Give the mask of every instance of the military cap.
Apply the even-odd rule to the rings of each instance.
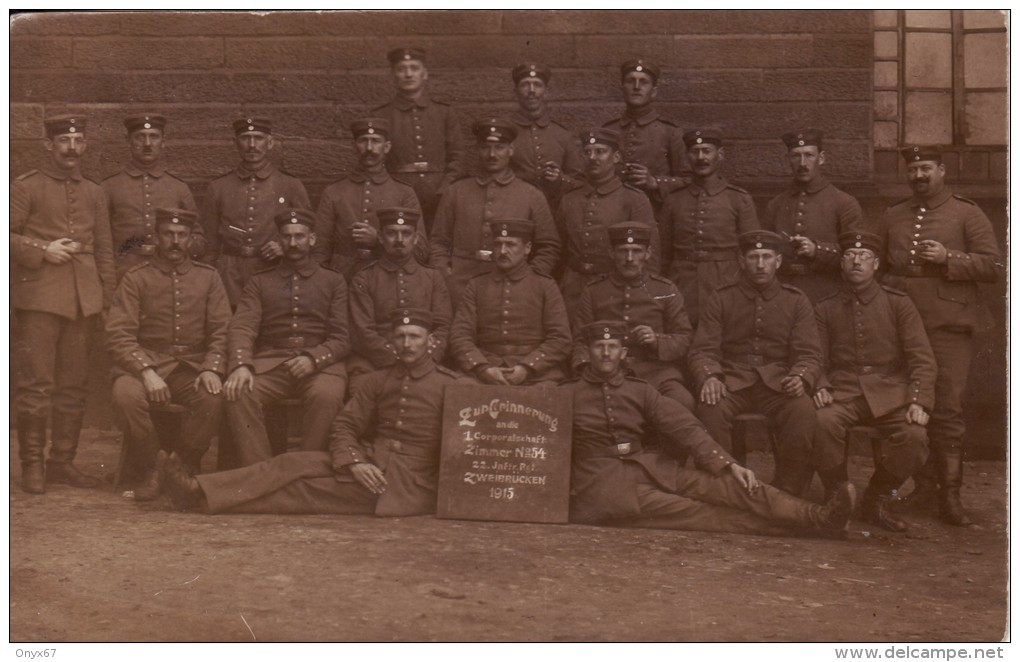
[[[493,221],[490,223],[491,229],[495,237],[518,237],[529,241],[532,239],[535,225],[533,221],[529,219],[508,218]]]
[[[279,230],[286,226],[301,224],[313,230],[316,220],[315,214],[309,210],[294,208],[279,213],[275,216],[274,221]]]
[[[156,129],[163,130],[167,123],[167,118],[163,115],[152,113],[147,113],[138,115],[130,116],[124,119],[123,123],[129,135],[137,131],[145,129]]]
[[[389,208],[380,208],[375,211],[380,227],[391,225],[396,225],[414,227],[416,226],[421,214],[417,209],[398,207],[391,207]]]
[[[391,312],[390,321],[394,328],[401,325],[415,325],[430,330],[433,328],[433,315],[430,310],[421,308],[397,308]]]
[[[506,120],[495,118],[476,121],[473,127],[473,131],[478,142],[513,142],[517,135],[517,130],[514,124]]]
[[[387,58],[392,66],[402,61],[415,60],[425,62],[425,51],[417,47],[399,47],[388,51]]]
[[[652,227],[644,223],[632,222],[624,222],[612,225],[607,228],[609,239],[612,246],[637,244],[645,246],[650,246],[652,231]]]
[[[789,150],[797,147],[810,146],[816,146],[820,149],[822,149],[823,132],[819,130],[810,128],[786,133],[781,138]]]
[[[942,162],[942,152],[937,148],[929,146],[922,146],[914,145],[903,148],[900,152],[907,164],[919,161],[931,161]]]
[[[769,249],[780,253],[785,242],[780,235],[770,231],[762,230],[755,230],[742,233],[738,236],[738,244],[741,252],[757,249]]]
[[[514,67],[511,72],[513,81],[516,84],[526,78],[538,78],[547,84],[551,78],[551,70],[547,66],[535,63],[523,63]]]
[[[710,128],[704,129],[696,129],[688,131],[683,134],[683,140],[687,149],[690,149],[692,146],[707,143],[715,144],[717,146],[722,146],[723,136],[722,132],[718,129]]]
[[[645,73],[652,77],[653,84],[657,84],[661,72],[658,66],[644,59],[628,60],[622,64],[620,68],[621,72],[621,78],[632,72]]]
[[[155,211],[155,224],[157,227],[162,224],[174,224],[193,228],[198,221],[198,214],[194,212],[182,209],[172,208],[157,208]]]
[[[841,250],[845,251],[849,249],[858,248],[870,249],[875,255],[881,254],[882,241],[880,237],[876,234],[868,232],[862,232],[848,231],[840,234],[838,239]]]
[[[629,330],[625,322],[613,320],[597,320],[582,327],[581,332],[585,342],[590,344],[595,341],[615,339],[622,341],[626,339]]]
[[[238,119],[233,122],[233,127],[236,137],[247,132],[261,132],[267,134],[272,133],[272,123],[270,119],[264,117],[246,116],[246,117]]]
[[[84,133],[86,126],[86,118],[81,115],[62,115],[45,119],[44,122],[47,138],[52,138],[58,135],[67,134]]]
[[[363,135],[374,134],[382,134],[388,138],[390,134],[390,124],[388,120],[383,118],[370,117],[366,118],[357,119],[351,122],[350,129],[355,139]]]
[[[594,128],[585,131],[580,134],[582,146],[592,144],[604,144],[610,146],[615,150],[619,150],[619,132],[611,129],[603,128]]]

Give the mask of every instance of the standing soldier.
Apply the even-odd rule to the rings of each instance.
[[[740,275],[738,240],[739,235],[759,228],[754,202],[748,192],[729,183],[717,172],[724,158],[723,137],[720,131],[713,129],[700,129],[687,132],[683,137],[694,178],[690,185],[674,192],[668,196],[660,213],[660,230],[662,234],[663,270],[681,290],[694,326],[698,325],[700,308],[718,287],[735,282]]]
[[[832,185],[822,174],[821,167],[827,160],[822,145],[823,133],[812,128],[783,134],[782,139],[787,147],[787,154],[794,177],[793,188],[768,201],[761,223],[763,228],[776,232],[787,240],[779,273],[781,280],[802,290],[814,302],[835,293],[840,287],[840,257],[842,253],[838,241],[842,233],[863,231],[862,209],[856,199]]]
[[[107,196],[118,282],[130,268],[151,258],[156,253],[155,224],[155,210],[159,208],[180,209],[196,212],[196,206],[189,186],[166,171],[162,162],[167,119],[163,115],[148,113],[129,117],[124,120],[131,159],[120,172],[104,180],[101,184]],[[201,225],[193,228],[189,248],[192,258],[198,259],[205,252],[206,244]]]
[[[116,284],[106,197],[101,187],[80,175],[80,159],[86,147],[86,119],[76,114],[45,119],[46,148],[50,153],[50,162],[15,179],[10,189],[11,305],[14,323],[15,399],[23,491],[34,494],[44,494],[46,483],[86,488],[95,487],[99,481],[76,470],[73,463],[84,416],[89,352],[98,314],[108,308]],[[45,472],[43,467],[47,422],[50,417],[52,446]]]
[[[447,277],[448,286],[455,308],[465,284],[473,277],[491,270],[495,235],[489,225],[493,220],[503,218],[527,218],[534,222],[534,254],[529,258],[536,271],[550,276],[558,265],[560,250],[560,238],[546,200],[539,190],[515,177],[509,162],[514,152],[512,144],[517,134],[516,126],[507,121],[493,118],[476,122],[473,128],[480,162],[478,176],[457,181],[444,196],[437,213],[431,236],[432,264]]]
[[[257,272],[248,283],[228,330],[228,378],[224,386],[227,416],[242,465],[251,465],[272,456],[263,416],[264,405],[294,396],[303,400],[301,450],[324,450],[331,422],[343,403],[346,384],[345,358],[349,351],[347,285],[341,274],[318,264],[311,257],[315,216],[307,210],[290,210],[275,217],[284,256],[277,267]]]
[[[236,307],[245,285],[255,272],[277,263],[283,255],[283,249],[277,240],[276,230],[273,220],[278,213],[294,208],[310,208],[310,203],[303,184],[297,179],[278,170],[269,160],[269,153],[274,145],[270,120],[258,117],[245,117],[234,122],[235,144],[242,161],[233,171],[211,182],[203,203],[201,217],[208,246],[206,259],[217,267],[223,280],[232,307]]]
[[[619,132],[623,160],[621,177],[623,181],[644,191],[658,201],[663,199],[668,190],[680,184],[684,148],[680,128],[672,122],[661,118],[653,103],[657,95],[660,70],[658,66],[645,60],[638,59],[625,62],[621,65],[621,86],[626,107],[624,114],[619,118],[606,122],[603,126]]]
[[[581,146],[575,136],[560,123],[550,118],[546,101],[547,87],[551,78],[551,70],[546,66],[533,63],[525,63],[514,67],[511,74],[519,107],[509,118],[520,128],[513,144],[514,154],[511,160],[513,168],[518,177],[538,188],[544,193],[551,209],[557,209],[564,185],[578,181],[582,172]]]
[[[449,186],[462,175],[464,149],[460,124],[455,111],[448,104],[430,97],[425,90],[428,74],[425,61],[425,53],[422,49],[402,47],[391,50],[387,55],[398,93],[392,100],[374,109],[373,113],[390,121],[393,148],[387,156],[388,171],[397,179],[413,187],[423,210],[426,232],[430,231],[439,200]]]
[[[161,492],[159,468],[155,464],[160,446],[149,415],[149,404],[179,403],[187,408],[180,436],[183,445],[176,449],[192,473],[199,469],[202,457],[218,432],[222,413],[222,378],[226,367],[227,331],[231,311],[222,282],[214,267],[190,261],[192,233],[199,217],[192,210],[155,209],[156,252],[150,259],[129,270],[120,283],[106,323],[106,343],[114,363],[113,404],[121,419],[126,443],[145,475],[135,494],[136,501],[154,500]]]
[[[961,527],[971,523],[961,504],[959,493],[962,482],[965,427],[962,404],[974,348],[973,333],[978,324],[980,301],[978,282],[996,282],[1001,268],[999,251],[991,222],[974,202],[952,193],[945,183],[945,168],[940,151],[929,147],[911,146],[902,151],[913,196],[889,207],[880,219],[880,234],[885,246],[886,284],[906,292],[919,310],[939,368],[935,384],[935,402],[929,427],[931,447],[930,464],[934,458],[940,487],[939,502],[942,520]],[[919,490],[917,501],[930,498],[933,491],[933,470],[914,476]]]
[[[366,118],[353,121],[350,126],[358,158],[357,168],[344,179],[329,186],[323,191],[317,211],[316,238],[313,259],[342,273],[349,283],[357,271],[379,257],[381,253],[378,222],[375,215],[377,209],[391,207],[412,208],[420,214],[419,202],[412,188],[392,178],[386,170],[385,159],[391,149],[389,121],[378,118]],[[414,240],[414,255],[421,263],[427,263],[429,256],[427,237],[420,228]]]

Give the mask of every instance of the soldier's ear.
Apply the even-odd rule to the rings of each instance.
[[[777,252],[776,257],[776,265],[777,269],[781,266],[782,262],[783,255],[782,254]]]
[[[826,156],[824,150],[820,150],[819,153],[818,159],[818,163],[819,165],[823,165],[826,161]]]
[[[268,136],[267,144],[267,148],[269,149],[273,149],[274,145],[274,139],[272,135]]]
[[[622,161],[622,157],[621,152],[617,150],[613,152],[613,158],[612,160],[614,164],[618,164]]]
[[[725,148],[721,146],[717,149],[718,155],[718,159],[722,161],[725,157]]]
[[[55,143],[50,139],[48,138],[44,140],[44,145],[47,151],[48,151],[52,152],[55,147]]]
[[[309,245],[313,247],[316,243],[317,239],[316,234],[313,232],[309,234]]]
[[[622,346],[621,348],[620,359],[622,361],[627,357],[628,351],[627,347],[626,346]]]

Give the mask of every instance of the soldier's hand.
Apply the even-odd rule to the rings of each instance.
[[[522,365],[518,365],[512,368],[507,368],[501,369],[507,381],[510,385],[520,385],[527,379],[528,375],[527,369]]]
[[[227,400],[231,401],[235,401],[239,399],[244,389],[252,392],[254,388],[254,377],[249,369],[245,366],[240,366],[231,373],[224,385],[224,390]]]
[[[749,494],[753,495],[759,487],[760,483],[754,473],[749,469],[734,463],[728,465],[729,471],[746,490]]]
[[[292,358],[284,363],[291,375],[296,379],[300,379],[310,375],[315,372],[315,365],[313,359],[305,355],[301,355]]]
[[[805,257],[812,259],[815,257],[817,246],[814,241],[807,237],[799,235],[796,235],[790,238],[797,244],[795,252],[797,256]]]
[[[925,427],[929,421],[929,414],[918,404],[915,403],[908,406],[906,414],[906,419],[908,423],[917,424]]]
[[[936,264],[944,264],[947,260],[948,252],[944,245],[937,241],[933,240],[924,240],[919,243],[920,250],[919,257],[929,262]]]
[[[789,375],[780,382],[783,390],[789,397],[793,398],[802,396],[806,394],[805,384],[802,378],[798,375]]]
[[[73,241],[68,238],[62,238],[50,242],[44,250],[44,260],[52,264],[64,264],[72,259],[74,252],[72,245]]]
[[[623,173],[623,180],[633,186],[647,190],[654,190],[658,189],[658,183],[656,178],[645,165],[638,163],[627,163]]]
[[[204,389],[209,393],[214,395],[219,394],[222,390],[222,381],[218,374],[211,371],[204,371],[199,374],[194,383],[194,387],[196,391]]]
[[[655,332],[650,326],[644,325],[638,325],[631,329],[631,336],[636,339],[639,344],[655,348],[658,344],[658,339]]]
[[[376,229],[369,224],[361,222],[355,222],[352,226],[352,238],[355,244],[361,248],[374,248],[378,243],[378,233]]]
[[[723,399],[727,397],[727,389],[724,383],[717,377],[711,376],[703,384],[700,394],[700,400],[709,405],[716,405]]]
[[[816,409],[820,409],[832,403],[834,399],[830,391],[825,388],[821,388],[814,394],[813,401]]]
[[[554,161],[545,161],[542,167],[542,178],[547,181],[551,182],[555,182],[559,180],[561,176],[561,171],[559,165]]]
[[[503,371],[498,367],[488,367],[478,372],[478,377],[483,383],[493,385],[509,385]]]
[[[168,404],[171,400],[171,395],[168,387],[165,381],[151,368],[147,368],[141,372],[142,383],[145,390],[146,396],[149,401],[160,404]]]
[[[374,494],[380,495],[384,492],[387,482],[383,473],[379,468],[372,464],[368,463],[356,463],[347,465],[354,479],[365,487]]]
[[[274,260],[283,256],[284,252],[282,246],[276,241],[272,240],[265,243],[260,250],[261,256],[266,260]]]

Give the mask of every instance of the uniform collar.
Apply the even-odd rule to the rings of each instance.
[[[408,366],[399,361],[394,365],[394,369],[400,377],[409,376],[415,379],[419,379],[431,373],[435,370],[435,362],[428,353],[415,364]]]
[[[502,272],[498,267],[494,267],[491,273],[493,280],[500,281],[505,278],[515,282],[520,280],[530,273],[531,268],[527,261],[524,261],[514,269],[507,273]]]
[[[515,175],[512,169],[507,169],[507,171],[501,175],[493,177],[491,176],[476,176],[475,179],[480,186],[488,186],[490,183],[495,182],[502,186],[506,186],[515,179]]]
[[[318,263],[310,259],[307,263],[301,267],[296,269],[286,262],[281,262],[277,268],[277,272],[281,277],[288,278],[294,275],[295,272],[305,278],[307,278],[316,272],[320,268]]]
[[[611,375],[605,376],[596,372],[588,363],[582,372],[582,378],[591,383],[596,384],[600,384],[607,383],[613,386],[619,386],[623,384],[626,378],[625,371],[621,368]]]
[[[831,184],[823,176],[819,176],[814,180],[806,184],[801,184],[795,181],[793,188],[791,191],[791,195],[797,195],[802,192],[815,193],[829,186]]]
[[[759,290],[742,272],[738,282],[738,286],[742,293],[748,298],[752,300],[760,296],[766,300],[770,300],[776,296],[782,288],[781,284],[777,278],[772,281],[765,289]]]
[[[141,177],[139,176],[147,175],[158,178],[162,176],[165,172],[165,168],[161,164],[157,164],[151,168],[145,169],[130,161],[123,169],[123,172],[133,177]]]
[[[944,187],[942,191],[933,197],[925,200],[915,195],[911,200],[911,207],[917,207],[936,208],[944,203],[952,197],[952,192],[948,187]]]
[[[400,95],[396,95],[393,100],[393,105],[398,109],[404,111],[410,110],[415,107],[422,108],[422,109],[426,108],[432,103],[427,94],[428,93],[424,93],[416,100],[412,100]]]
[[[545,112],[539,117],[535,119],[528,117],[519,110],[510,115],[510,120],[521,126],[528,127],[535,125],[544,128],[550,124],[551,120],[549,113]]]
[[[628,127],[631,123],[635,123],[639,126],[643,127],[659,119],[659,114],[656,107],[652,107],[651,109],[643,112],[638,116],[631,115],[629,108],[620,119],[621,126]]]
[[[623,186],[622,181],[617,177],[613,177],[607,181],[595,187],[592,183],[588,182],[589,197],[591,193],[596,193],[601,196],[605,196],[618,190]]]
[[[190,258],[186,258],[182,263],[175,265],[172,264],[160,255],[157,252],[149,261],[150,264],[166,274],[171,274],[175,271],[181,274],[187,273],[192,269],[193,264]]]
[[[879,292],[880,288],[879,284],[873,279],[862,292],[858,292],[849,284],[844,282],[841,286],[840,294],[844,302],[849,302],[856,298],[866,304],[871,302]]]
[[[384,169],[378,173],[371,173],[371,174],[361,170],[357,170],[350,173],[349,178],[352,181],[358,183],[363,183],[367,180],[377,185],[380,185],[386,182],[391,178],[388,172]]]
[[[242,163],[235,168],[235,174],[241,179],[248,179],[254,176],[260,179],[266,179],[275,171],[275,167],[272,163],[268,163],[263,167],[257,171],[253,171],[249,169]]]
[[[729,185],[723,176],[716,173],[711,176],[708,180],[703,183],[692,182],[688,189],[692,196],[697,196],[702,189],[708,194],[713,196],[724,190]]]
[[[79,169],[77,168],[72,171],[65,171],[58,168],[51,163],[47,163],[39,168],[40,171],[54,179],[60,180],[71,179],[75,181],[81,181],[83,178]]]
[[[409,256],[407,260],[402,264],[399,264],[384,254],[380,259],[378,263],[380,267],[389,272],[394,273],[399,270],[403,270],[407,273],[415,273],[418,268],[418,264],[413,256]]]

